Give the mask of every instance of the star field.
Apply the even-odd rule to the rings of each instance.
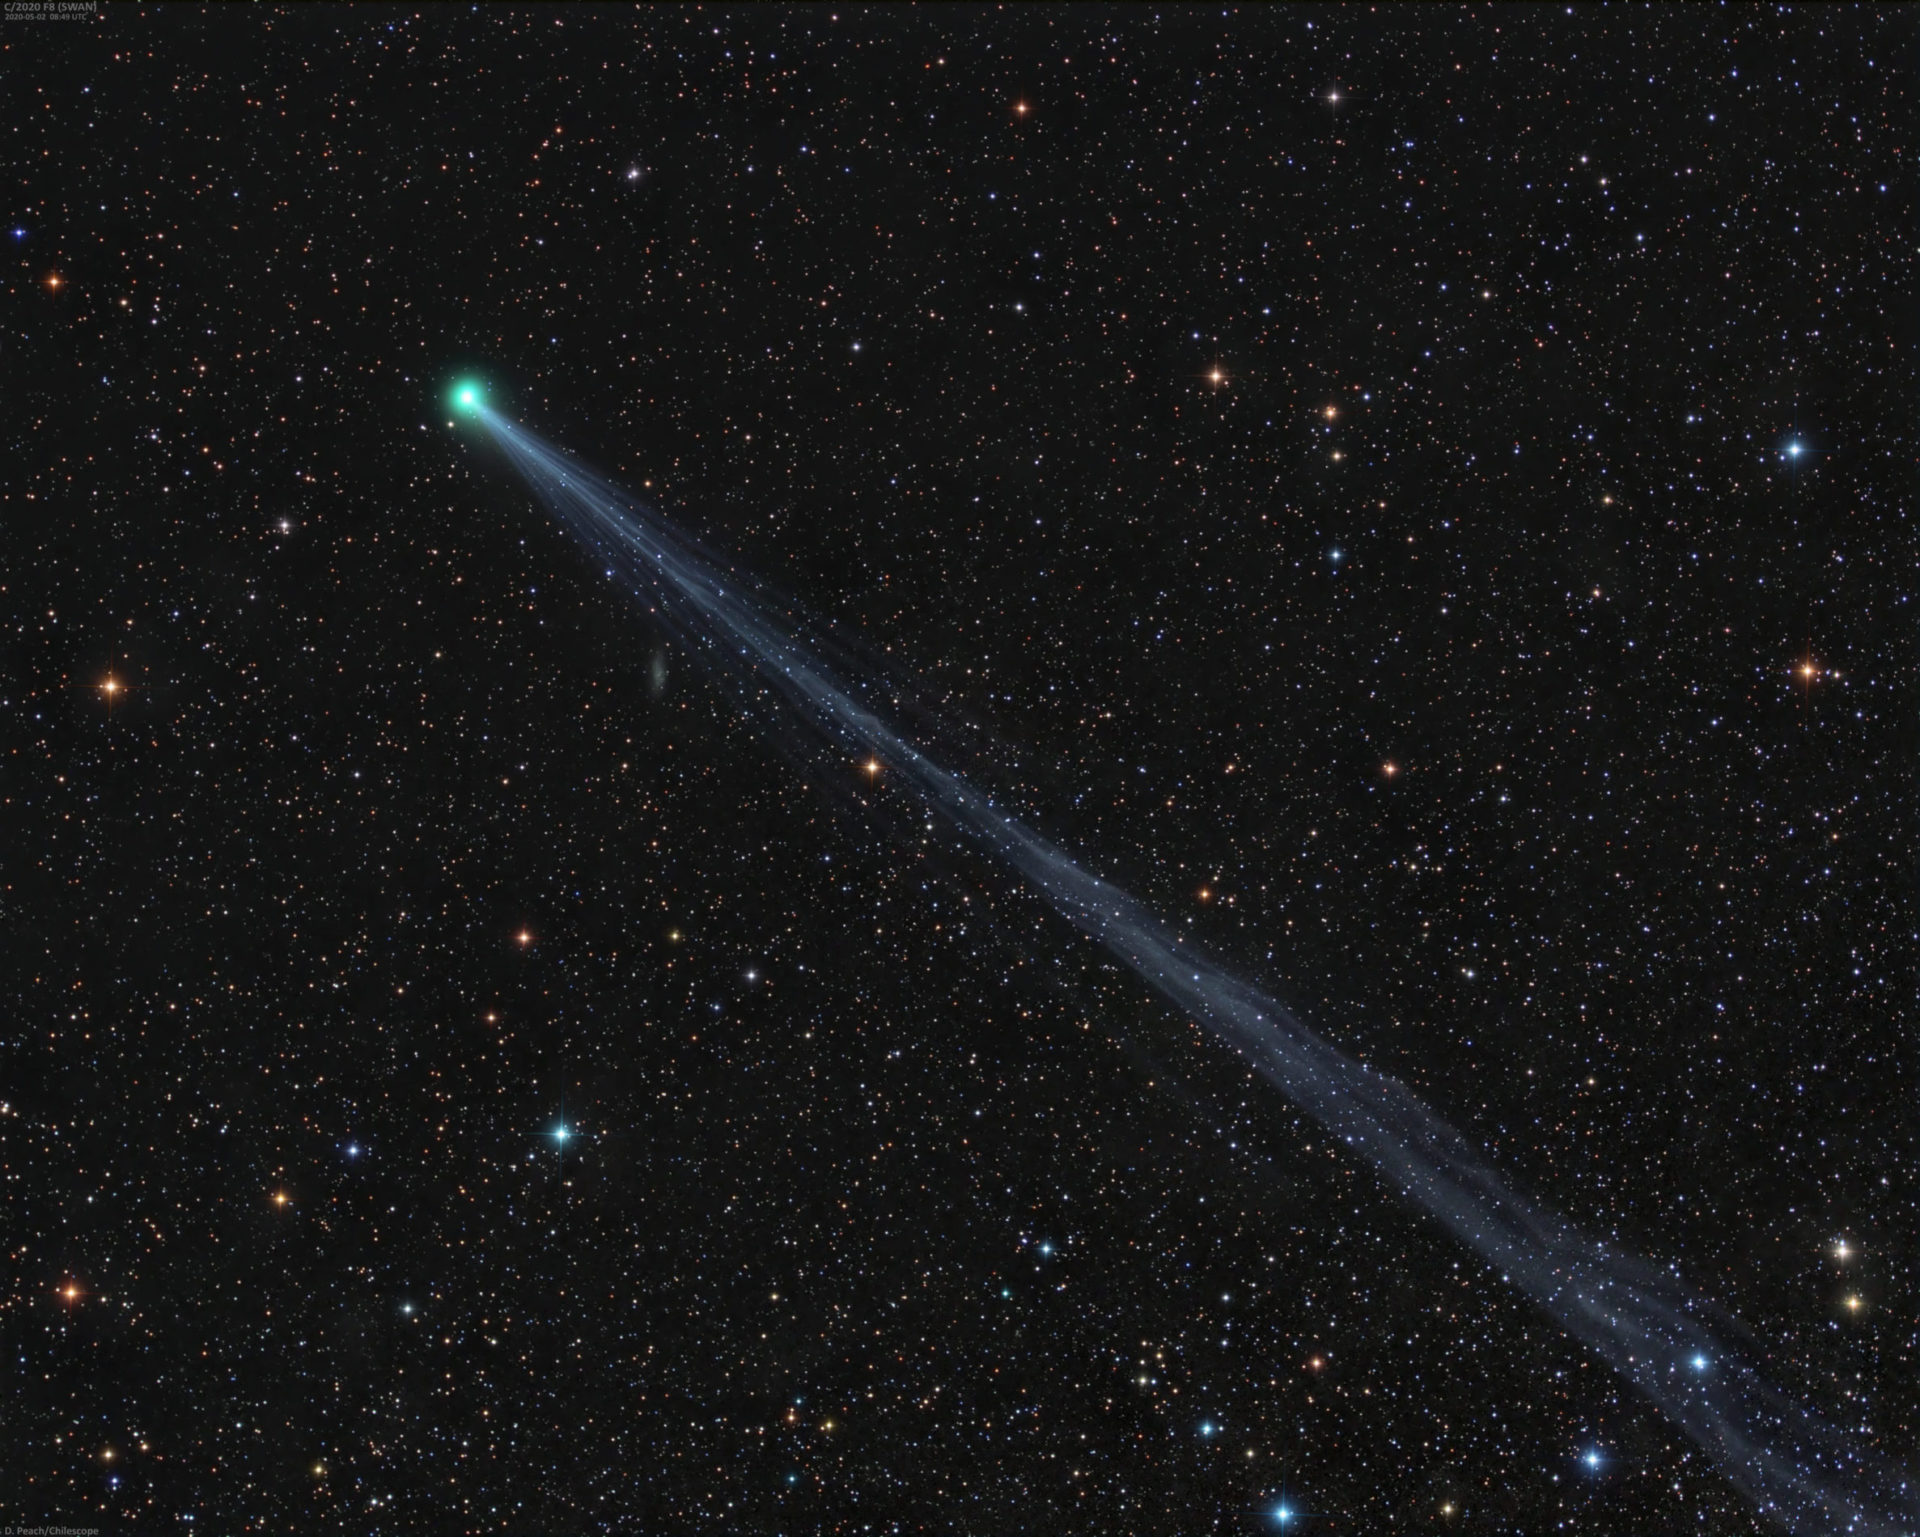
[[[1709,1456],[1260,1078],[933,817],[878,760],[800,755],[567,538],[466,421],[456,389],[572,448],[789,599],[980,786],[1451,1121],[1523,1192],[1713,1299],[1764,1344],[1781,1388],[1892,1464],[1915,1465],[1912,740],[1912,31],[1898,10],[553,8],[106,10],[85,22],[8,22],[10,467],[4,482],[9,943],[0,1078],[7,1227],[5,1521],[198,1531],[1333,1530],[1772,1531]]]

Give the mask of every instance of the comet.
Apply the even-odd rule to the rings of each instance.
[[[841,670],[808,635],[816,632],[791,605],[774,602],[757,582],[710,553],[653,507],[491,407],[476,380],[454,386],[454,403],[491,439],[537,499],[607,576],[668,622],[712,669],[748,686],[741,696],[773,730],[798,732],[910,792],[966,839],[1016,872],[1062,919],[1124,964],[1177,1011],[1202,1025],[1386,1184],[1422,1210],[1609,1367],[1700,1447],[1765,1517],[1792,1533],[1893,1537],[1920,1529],[1920,1495],[1907,1473],[1767,1380],[1766,1347],[1678,1274],[1586,1234],[1511,1183],[1485,1154],[1399,1082],[1347,1053],[1120,887],[1099,877],[970,780],[937,761],[879,704],[889,693]]]

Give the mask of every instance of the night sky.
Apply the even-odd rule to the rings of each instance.
[[[1461,1129],[1522,1191],[1736,1315],[1781,1388],[1894,1463],[1913,1466],[1920,1423],[1920,1229],[1914,1199],[1913,13],[1897,8],[176,9],[110,5],[86,20],[6,22],[5,618],[0,1140],[5,1186],[0,1521],[162,1531],[1754,1532],[1770,1529],[1710,1456],[1226,1049],[878,772],[738,713],[731,691],[573,543],[448,398],[460,378],[775,587],[870,676],[890,680],[955,767]]]

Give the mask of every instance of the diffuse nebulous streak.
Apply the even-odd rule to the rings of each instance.
[[[656,513],[494,411],[468,386],[457,402],[484,425],[545,506],[602,561],[608,575],[631,583],[701,651],[776,688],[812,727],[854,752],[881,758],[965,834],[994,851],[1038,889],[1058,912],[1246,1057],[1250,1065],[1550,1314],[1567,1332],[1608,1363],[1705,1450],[1762,1511],[1795,1532],[1911,1533],[1920,1523],[1920,1508],[1909,1479],[1774,1387],[1732,1342],[1738,1331],[1676,1277],[1599,1243],[1513,1190],[1465,1140],[1400,1084],[1357,1061],[1303,1025],[1288,1010],[1188,943],[1127,893],[1095,877],[958,775],[930,759],[854,697],[852,689],[784,623],[764,612],[751,586],[728,576]]]

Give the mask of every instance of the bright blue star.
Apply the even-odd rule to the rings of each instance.
[[[1288,1505],[1280,1504],[1273,1513],[1276,1523],[1283,1526],[1289,1523],[1292,1518],[1293,1513]]]
[[[555,1141],[562,1144],[570,1138],[569,1128],[563,1124],[555,1128],[552,1134]]]
[[[1216,1427],[1210,1422],[1203,1422],[1199,1428],[1200,1435],[1204,1438],[1211,1437],[1214,1433]]]
[[[1799,441],[1791,441],[1786,448],[1786,453],[1791,458],[1798,458],[1804,451],[1804,447]]]
[[[1590,1449],[1584,1455],[1582,1460],[1589,1469],[1598,1470],[1602,1460],[1598,1449]]]
[[[1691,1359],[1691,1366],[1697,1372],[1704,1372],[1709,1364],[1708,1358],[1703,1354],[1696,1354]]]
[[[348,1145],[345,1150],[345,1155],[350,1159],[358,1156],[361,1151],[357,1143]]]
[[[1043,1242],[1039,1247],[1039,1252],[1043,1257],[1050,1256],[1053,1251],[1051,1244]]]

